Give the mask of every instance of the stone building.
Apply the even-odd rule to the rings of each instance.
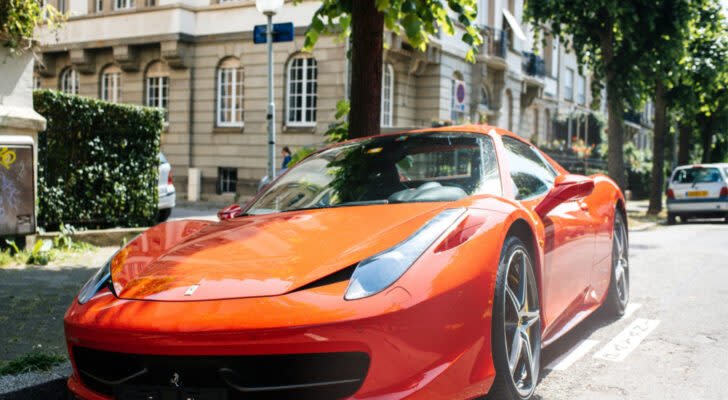
[[[112,101],[165,107],[169,122],[162,136],[162,150],[170,162],[179,193],[185,193],[190,168],[202,172],[202,199],[225,200],[253,194],[256,182],[266,174],[266,145],[267,62],[265,45],[253,44],[253,26],[265,23],[265,17],[257,12],[254,0],[46,0],[71,14],[63,28],[53,33],[42,29],[42,65],[36,65],[36,87],[57,89]],[[455,36],[436,35],[424,53],[414,50],[403,37],[389,33],[384,36],[389,48],[384,53],[382,130],[425,127],[452,122],[485,122],[511,130],[524,138],[551,139],[552,121],[590,104],[589,76],[579,75],[575,56],[546,34],[545,41],[534,39],[534,33],[522,22],[523,0],[480,0],[478,19],[485,41],[474,65],[465,61],[467,46],[460,41],[460,27]],[[288,1],[274,18],[274,22],[294,22],[295,41],[274,44],[277,145],[295,148],[323,141],[328,125],[334,122],[335,104],[348,94],[346,45],[330,37],[322,37],[311,54],[301,52],[306,28],[320,3],[305,0],[295,7]],[[464,88],[464,98],[455,96],[459,85]]]

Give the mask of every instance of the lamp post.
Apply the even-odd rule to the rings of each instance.
[[[258,11],[267,16],[267,27],[266,31],[267,41],[268,63],[268,101],[267,112],[268,134],[268,174],[269,182],[275,180],[275,105],[273,95],[273,53],[272,49],[273,39],[273,32],[272,17],[282,6],[284,0],[256,0],[256,7]]]

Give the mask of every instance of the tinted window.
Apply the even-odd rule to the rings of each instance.
[[[680,184],[704,183],[721,182],[722,178],[720,172],[717,168],[705,168],[700,167],[696,168],[682,169],[676,172],[673,182]]]
[[[499,174],[492,139],[486,135],[442,132],[382,136],[336,146],[312,155],[298,163],[265,190],[246,211],[250,215],[310,208],[429,201],[453,201],[475,194],[501,194]]]
[[[522,200],[532,198],[544,194],[549,191],[553,185],[556,174],[553,170],[532,147],[516,139],[507,136],[503,136],[503,142],[506,152],[506,158],[509,166],[511,177],[516,187],[516,200]]]

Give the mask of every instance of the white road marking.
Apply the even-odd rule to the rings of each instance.
[[[641,342],[647,335],[659,325],[660,321],[639,318],[635,320],[626,328],[593,356],[594,358],[617,362],[625,359]]]
[[[597,340],[582,340],[574,347],[569,352],[564,354],[549,364],[545,369],[562,371],[567,369],[575,362],[591,350],[598,342]]]
[[[627,305],[625,312],[622,318],[627,319],[632,316],[632,315],[635,311],[641,307],[641,304],[635,303],[631,303]]]

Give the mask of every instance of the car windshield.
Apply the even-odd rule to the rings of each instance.
[[[343,144],[321,151],[298,163],[263,192],[246,210],[246,214],[263,214],[304,209],[362,205],[413,202],[455,201],[474,194],[501,194],[500,179],[492,139],[484,135],[463,133],[431,132],[382,136]]]
[[[673,181],[676,183],[682,184],[703,183],[721,182],[722,178],[719,170],[716,168],[696,167],[692,168],[678,170]]]

